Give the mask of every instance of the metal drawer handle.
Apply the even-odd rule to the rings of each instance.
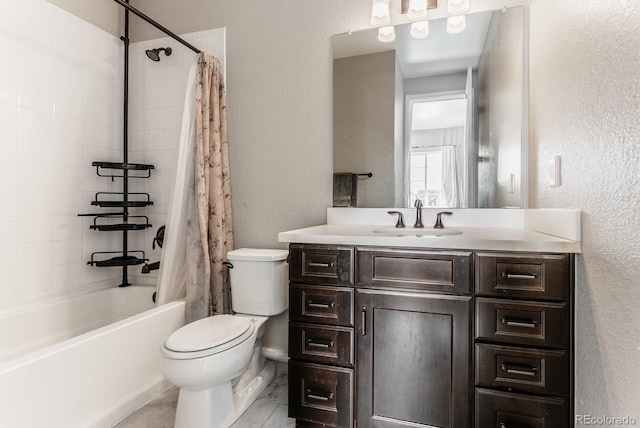
[[[307,345],[310,346],[318,347],[323,348],[329,348],[334,346],[336,344],[332,341],[324,342],[324,341],[312,339],[308,339],[307,341]]]
[[[501,369],[509,374],[513,374],[529,376],[536,376],[537,372],[537,367],[528,367],[510,366],[504,363],[501,364]]]
[[[526,274],[514,274],[502,272],[501,275],[503,278],[512,279],[537,279],[536,275]]]
[[[306,389],[306,394],[307,398],[323,401],[329,401],[329,400],[334,398],[334,394],[332,392],[320,391],[313,391],[310,389]]]
[[[308,262],[307,264],[308,266],[317,267],[329,268],[334,266],[336,264],[333,262]]]
[[[309,306],[307,307],[320,308],[326,309],[333,308],[335,305],[335,303],[331,303],[319,302],[308,301],[307,305]]]
[[[507,325],[508,326],[517,327],[532,328],[536,328],[538,323],[536,322],[538,321],[518,320],[506,318],[502,318],[501,321],[502,323]]]

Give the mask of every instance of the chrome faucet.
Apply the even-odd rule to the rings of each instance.
[[[421,217],[422,211],[422,202],[420,199],[416,199],[415,203],[416,211],[416,221],[414,225],[414,228],[424,228]]]

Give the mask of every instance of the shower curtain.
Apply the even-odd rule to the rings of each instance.
[[[184,173],[182,186],[175,185],[171,211],[166,228],[169,234],[174,206],[179,218],[175,233],[176,237],[175,243],[177,248],[173,254],[163,252],[159,290],[165,286],[178,292],[183,288],[186,299],[186,319],[187,323],[215,314],[227,313],[231,311],[230,293],[227,268],[223,265],[227,252],[233,248],[233,232],[227,132],[226,99],[224,80],[219,60],[202,51],[199,57],[195,75],[195,84],[189,86],[195,98],[187,99],[183,121],[183,136],[189,135],[187,144],[181,144],[181,152],[179,157],[177,174]],[[192,108],[195,120],[191,119],[191,112],[187,113],[187,108]],[[174,265],[167,267],[166,279],[162,269],[166,265]],[[168,296],[176,293],[164,293],[158,292],[159,296]],[[186,153],[182,153],[182,146],[187,146]],[[194,127],[186,132],[186,127]],[[180,246],[184,250],[180,255]]]

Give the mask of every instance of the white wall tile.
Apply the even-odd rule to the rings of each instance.
[[[19,232],[15,243],[20,244],[46,243],[52,241],[53,233],[52,218],[48,216],[33,216],[29,217],[20,217],[16,219],[15,224],[16,227]]]

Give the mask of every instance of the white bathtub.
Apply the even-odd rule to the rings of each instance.
[[[176,301],[156,308],[150,298],[156,287],[146,286],[133,286],[125,288],[111,288],[0,315],[0,427],[24,428],[104,428],[112,426],[170,386],[163,378],[159,365],[161,344],[170,334],[184,324],[184,301]]]

